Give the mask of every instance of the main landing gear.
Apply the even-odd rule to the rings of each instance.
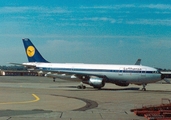
[[[53,81],[54,83],[56,79],[54,78],[56,77],[53,77]]]
[[[146,90],[145,86],[148,84],[143,84],[143,86],[142,91],[146,91]]]
[[[86,89],[86,86],[84,85],[83,84],[81,81],[80,85],[77,86],[78,89]]]

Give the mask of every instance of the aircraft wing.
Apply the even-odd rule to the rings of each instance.
[[[106,77],[103,75],[95,74],[91,73],[93,74],[81,72],[76,71],[72,71],[60,70],[54,70],[56,71],[52,70],[46,70],[40,69],[41,71],[48,72],[50,74],[51,72],[52,75],[56,73],[61,74],[71,75],[72,76],[73,75],[79,78],[83,76],[94,76],[102,78]],[[36,69],[36,65],[32,64],[28,64],[14,63],[8,63],[11,64],[19,66],[23,66],[27,68],[29,70],[36,70],[35,67]]]
[[[54,77],[55,73],[61,74],[62,75],[63,74],[78,77],[76,78],[82,79],[84,77],[88,77],[88,78],[92,77],[103,78],[107,79],[108,78],[104,75],[96,74],[92,73],[88,73],[76,71],[67,71],[63,70],[53,71],[48,70],[49,73],[50,71],[49,77],[51,73],[52,77],[53,75]],[[56,75],[56,78],[58,78],[58,75]]]

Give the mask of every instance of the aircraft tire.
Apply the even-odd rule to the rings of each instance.
[[[86,86],[82,85],[78,85],[77,88],[80,89],[86,89]]]
[[[82,85],[83,89],[86,89],[86,86],[83,85],[83,87]]]
[[[101,87],[94,87],[94,89],[102,90],[101,89]]]
[[[146,91],[146,88],[142,88],[142,91]]]

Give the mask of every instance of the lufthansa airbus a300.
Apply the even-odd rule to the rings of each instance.
[[[119,86],[127,86],[130,84],[143,85],[143,86],[142,90],[146,90],[145,86],[149,83],[154,83],[161,80],[162,76],[158,70],[152,67],[144,66],[138,64],[132,65],[125,65],[105,64],[85,64],[75,63],[77,64],[69,63],[51,63],[44,59],[42,56],[33,44],[28,38],[24,38],[26,39],[22,39],[25,49],[27,57],[29,62],[20,64],[26,67],[31,70],[35,70],[42,71],[47,73],[46,76],[53,77],[55,82],[55,78],[61,78],[61,77],[65,78],[65,76],[69,76],[72,79],[79,79],[82,83],[87,84],[94,87],[95,88],[100,89],[105,86],[105,83],[111,83],[115,84]],[[77,87],[84,90],[85,88],[86,87],[82,84]],[[18,64],[16,63],[11,63],[14,64]]]

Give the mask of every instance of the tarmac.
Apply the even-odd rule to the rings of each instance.
[[[144,105],[159,105],[162,98],[171,98],[171,84],[163,84],[159,83],[149,84],[146,87],[147,91],[141,91],[142,86],[132,85],[125,87],[120,87],[113,84],[106,84],[102,90],[98,90],[88,85],[85,86],[88,88],[81,90],[76,88],[80,83],[77,81],[69,81],[58,79],[54,83],[52,79],[44,77],[5,76],[0,76],[0,120],[47,120],[95,120],[147,120],[143,117],[140,117],[131,112],[130,113],[130,109],[142,107]]]

